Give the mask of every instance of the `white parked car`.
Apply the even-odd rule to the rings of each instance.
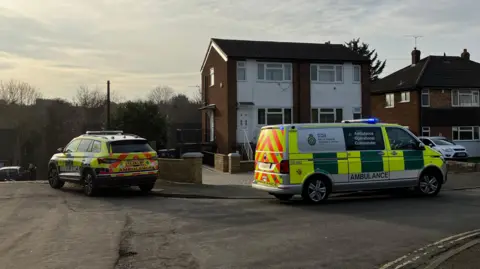
[[[420,140],[426,145],[438,151],[443,155],[445,159],[454,160],[466,160],[469,156],[469,155],[465,147],[458,145],[444,137],[440,136],[435,136],[433,137],[419,137]]]

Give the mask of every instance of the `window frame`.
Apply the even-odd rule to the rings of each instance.
[[[343,119],[343,108],[335,107],[336,108],[328,107],[313,107],[315,108],[311,108],[311,117],[310,122],[312,123],[338,123],[342,121]],[[334,122],[321,122],[320,119],[322,114],[325,115],[332,115],[333,113],[334,118]],[[314,111],[315,110],[316,110],[317,120],[318,121],[314,122],[314,118],[313,115],[315,114]],[[340,120],[336,119],[339,117],[337,117],[339,110],[341,111],[341,115],[342,115]],[[323,108],[323,110],[330,109],[334,111],[330,112],[321,111]]]
[[[70,153],[77,152],[78,146],[79,148],[80,140],[81,139],[75,139],[73,140],[66,145],[63,150],[64,153]],[[73,143],[77,143],[77,144],[74,150],[72,151],[66,152],[68,151],[66,151],[69,146],[73,144]]]
[[[453,89],[455,90],[451,90],[451,106],[454,107],[479,107],[480,105],[480,91],[477,89]],[[460,102],[460,96],[464,96],[466,95],[470,95],[471,97],[472,102],[470,103],[473,105],[462,105]],[[457,104],[454,104],[454,98],[455,94],[457,97]],[[469,93],[460,93],[463,91],[469,91]],[[476,104],[474,104],[475,94],[476,96]]]
[[[420,136],[429,137],[431,136],[431,128],[428,126],[424,126],[426,127],[422,127],[421,133],[423,134]],[[424,135],[424,133],[427,133],[428,132],[428,135]],[[428,131],[426,131],[427,129]]]
[[[324,84],[340,84],[344,83],[345,79],[344,65],[342,64],[311,64],[310,67],[310,79],[311,83]],[[322,67],[324,71],[329,70],[333,71],[334,75],[334,80],[332,81],[320,81],[319,78],[319,73]],[[338,80],[337,73],[338,69],[337,68],[339,67],[341,71],[341,80]],[[312,76],[313,70],[311,69],[315,68],[316,78],[315,80]],[[332,68],[327,68],[330,67]]]
[[[209,86],[211,87],[215,85],[214,73],[215,73],[214,67],[211,67],[210,70],[209,77],[210,81]]]
[[[430,90],[428,89],[425,89],[421,90],[421,95],[420,97],[421,107],[430,107]],[[427,104],[424,104],[423,100],[423,96],[427,96],[427,100],[428,100]]]
[[[246,62],[247,61],[237,61],[237,69],[236,71],[237,81],[247,81]],[[244,73],[244,79],[239,79],[239,71],[243,71]]]
[[[86,153],[90,151],[89,150],[93,143],[93,139],[89,139],[83,138],[84,139],[80,139],[80,142],[77,148],[76,152],[82,153]],[[86,143],[89,143],[86,149],[81,151],[79,151],[80,147],[80,145],[85,141],[89,141]]]
[[[257,62],[257,82],[276,83],[292,83],[293,71],[292,63],[280,62]],[[282,70],[282,80],[273,80],[267,79],[267,69]],[[263,76],[261,79],[259,76],[260,72],[260,68],[261,64],[263,67]],[[283,66],[281,68],[277,67],[268,67],[268,65],[279,65]],[[289,77],[289,79],[286,79],[286,78],[287,73]],[[286,70],[288,66],[289,70]],[[289,71],[288,73],[286,72]]]
[[[479,126],[452,126],[452,141],[476,141],[480,140],[480,133]],[[466,140],[460,139],[460,133],[462,132],[471,132],[472,136],[472,139],[464,139]],[[457,139],[455,139],[455,132],[457,132]],[[470,128],[470,130],[465,130],[465,128]],[[464,130],[463,131],[460,129],[464,128]],[[475,135],[476,133],[476,137]]]
[[[289,124],[293,123],[293,118],[292,120],[293,114],[293,109],[288,107],[278,108],[280,107],[267,107],[263,108],[257,108],[257,118],[256,122],[257,126],[262,126],[275,125],[273,124],[269,124],[268,121],[268,115],[271,114],[282,115],[282,123],[280,124]],[[261,110],[263,110],[264,116],[264,123],[260,123],[259,119]],[[287,110],[290,110],[290,122],[286,122],[286,115]],[[273,109],[278,110],[278,109],[282,110],[278,112],[276,111],[268,111]]]
[[[411,148],[392,148],[390,137],[393,135],[389,134],[389,130],[400,130],[406,133],[414,141],[419,142],[419,139],[412,133],[407,129],[405,128],[391,126],[387,126],[383,128],[385,128],[385,131],[389,140],[389,144],[390,148],[392,151],[397,150],[403,150],[401,151],[408,150],[419,150],[415,148],[416,144],[417,143],[410,145],[413,147]]]
[[[88,152],[95,153],[101,153],[102,151],[102,142],[97,140],[93,140],[92,144],[90,145],[89,150]],[[93,145],[96,143],[100,144],[99,150],[98,152],[93,150]]]
[[[411,98],[410,97],[410,92],[408,91],[405,91],[401,92],[401,98],[400,103],[406,103],[410,102]]]
[[[386,103],[385,108],[394,108],[395,106],[395,94],[393,93],[388,93],[386,94],[385,95],[385,101]],[[390,97],[392,98],[389,98]]]
[[[358,120],[359,119],[363,118],[362,117],[362,111],[361,107],[353,107],[352,110],[352,118],[354,119],[358,119],[356,118],[355,118],[355,114],[359,114]],[[355,111],[358,110],[358,112]]]
[[[357,84],[361,83],[361,66],[359,65],[353,65],[352,79],[353,83]],[[358,80],[355,80],[355,74],[358,73]]]

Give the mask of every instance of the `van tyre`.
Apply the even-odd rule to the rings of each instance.
[[[289,201],[293,196],[294,195],[286,194],[273,194],[274,197],[279,200],[284,201]]]
[[[58,171],[57,167],[52,165],[52,166],[49,167],[48,174],[48,181],[50,186],[54,189],[58,189],[62,188],[65,184],[65,182],[61,180],[60,180]]]
[[[148,193],[154,188],[155,184],[156,183],[148,183],[146,184],[142,184],[138,186],[141,192],[144,193]]]
[[[96,195],[98,192],[98,188],[95,183],[95,176],[92,171],[87,170],[87,171],[84,172],[84,180],[83,178],[84,183],[83,188],[85,196],[86,195],[91,197]]]
[[[442,175],[440,172],[433,170],[427,170],[421,174],[418,185],[416,189],[417,193],[424,196],[435,196],[440,192],[442,185]]]
[[[319,177],[308,179],[304,185],[302,193],[302,198],[306,201],[310,203],[318,204],[322,203],[327,200],[331,192],[330,183],[327,178]]]

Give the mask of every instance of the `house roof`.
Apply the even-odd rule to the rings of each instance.
[[[427,87],[434,88],[480,88],[480,63],[455,56],[429,56],[422,59],[415,65],[410,65],[395,72],[379,80],[372,84],[372,93],[395,92],[410,89],[419,89]]]
[[[268,41],[236,40],[212,38],[212,41],[217,44],[220,48],[228,57],[273,59],[298,60],[317,60],[322,61],[329,60],[363,62],[368,62],[369,59],[354,52],[341,44],[309,43],[288,42]]]

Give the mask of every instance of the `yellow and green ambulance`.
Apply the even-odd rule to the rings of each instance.
[[[295,195],[300,195],[309,202],[320,203],[326,200],[331,193],[402,188],[415,188],[421,195],[434,196],[438,194],[442,186],[447,180],[446,162],[440,153],[423,144],[418,138],[405,127],[395,124],[379,123],[377,118],[348,120],[341,123],[323,124],[291,124],[266,126],[262,128],[257,143],[255,158],[255,172],[252,187],[266,191],[281,200],[289,200]]]

